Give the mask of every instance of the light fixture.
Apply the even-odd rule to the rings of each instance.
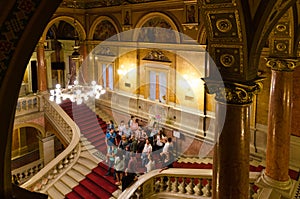
[[[80,55],[79,51],[80,45],[79,38],[76,28],[76,20],[74,17],[74,44],[73,48],[74,52],[72,53],[71,57],[73,60],[77,60],[80,59]]]
[[[77,5],[76,1],[72,2],[74,3],[74,44],[73,48],[74,52],[72,53],[71,57],[73,60],[77,60],[80,59],[80,55],[79,51],[80,45],[79,37],[77,31],[77,27],[76,29],[77,25],[75,15],[76,12],[75,11],[76,7],[77,9]]]
[[[99,85],[94,81],[91,82],[91,85],[79,85],[79,81],[75,80],[73,85],[69,85],[67,89],[62,89],[60,84],[56,84],[56,89],[50,90],[50,95],[49,99],[50,101],[54,101],[58,104],[59,104],[64,100],[68,99],[72,102],[76,102],[79,105],[83,103],[83,101],[87,101],[90,97],[91,98],[99,99],[101,95],[105,93],[107,91],[100,85]]]

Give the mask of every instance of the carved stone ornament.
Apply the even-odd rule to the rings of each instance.
[[[227,19],[220,19],[216,21],[216,25],[217,29],[221,32],[229,32],[232,28],[232,23]]]
[[[299,62],[300,61],[296,59],[292,59],[276,58],[265,58],[267,67],[269,67],[273,70],[282,71],[292,72],[295,68]]]
[[[252,103],[253,97],[253,96],[257,94],[261,91],[263,86],[262,82],[262,78],[259,78],[255,80],[254,81],[245,83],[225,82],[219,82],[207,79],[204,79],[206,88],[209,94],[216,94],[215,99],[220,102],[225,102],[223,103],[242,105]]]
[[[160,50],[152,49],[154,50],[149,51],[147,55],[142,59],[144,60],[159,61],[164,62],[171,62],[169,58],[161,51]]]
[[[220,61],[222,65],[226,67],[230,67],[235,63],[235,59],[233,55],[228,54],[224,54],[220,56]]]

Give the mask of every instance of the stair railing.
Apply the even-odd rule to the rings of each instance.
[[[173,195],[178,198],[182,197],[185,198],[211,198],[212,192],[212,169],[183,169],[171,168],[166,170],[155,170],[140,176],[138,180],[132,185],[128,188],[122,192],[119,198],[125,199],[140,198],[154,198],[154,196]],[[251,192],[252,188],[251,188],[260,175],[260,172],[250,172],[249,198],[252,198],[253,193]]]
[[[35,191],[43,193],[50,187],[74,165],[78,159],[81,151],[80,140],[80,129],[75,123],[62,109],[62,108],[55,103],[48,100],[48,96],[44,95],[44,108],[45,116],[52,124],[56,129],[60,136],[64,138],[68,145],[65,150],[49,163],[27,182],[20,186],[31,191]]]

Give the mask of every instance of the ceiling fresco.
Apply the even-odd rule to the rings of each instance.
[[[100,0],[102,1],[96,0],[76,0],[78,1],[70,0],[64,0],[61,4],[60,8],[61,7],[63,7],[74,8],[76,5],[76,8],[88,9],[89,8],[95,8],[106,7],[123,5],[130,4],[134,4],[152,2],[163,1],[165,0]]]

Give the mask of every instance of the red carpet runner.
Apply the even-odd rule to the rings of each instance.
[[[89,140],[94,147],[104,154],[106,154],[105,135],[106,130],[107,126],[105,121],[104,121],[85,105],[77,105],[69,101],[65,101],[61,106],[69,116],[73,119],[80,129],[82,134]],[[104,163],[99,163],[97,167],[92,170],[86,177],[86,178],[78,183],[80,184],[73,188],[72,192],[66,195],[66,199],[107,199],[112,197],[112,193],[118,189],[112,176],[105,176],[107,171],[107,167]]]

